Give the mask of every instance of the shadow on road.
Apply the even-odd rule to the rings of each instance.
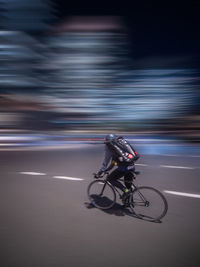
[[[130,217],[138,219],[144,221],[158,223],[162,223],[162,221],[153,221],[146,217],[139,217],[137,216],[127,208],[124,207],[124,206],[117,203],[111,208],[106,210],[100,209],[98,209],[105,213],[110,215],[121,216],[130,216]],[[97,208],[90,203],[86,202],[84,203],[86,208],[90,209]]]

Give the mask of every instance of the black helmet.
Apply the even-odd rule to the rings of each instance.
[[[104,143],[107,144],[111,142],[116,139],[116,135],[114,134],[110,134],[106,135]]]

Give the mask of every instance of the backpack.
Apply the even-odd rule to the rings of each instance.
[[[113,153],[116,158],[118,162],[129,164],[131,164],[135,162],[139,157],[139,155],[133,148],[123,137],[120,136],[116,138],[111,142],[109,143],[109,147]]]

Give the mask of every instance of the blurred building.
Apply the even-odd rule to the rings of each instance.
[[[49,53],[45,68],[49,69],[46,81],[46,90],[52,109],[60,114],[60,118],[52,121],[56,124],[65,127],[80,129],[93,129],[142,130],[171,127],[177,124],[177,119],[189,115],[194,106],[197,95],[198,80],[199,72],[194,68],[186,68],[183,63],[177,65],[177,58],[159,58],[159,65],[156,58],[152,58],[150,62],[143,60],[143,63],[129,60],[128,39],[126,29],[119,17],[69,17],[61,24],[56,27],[47,41],[47,44]]]
[[[197,83],[199,74],[197,70],[191,69],[172,67],[170,68],[165,66],[165,60],[163,60],[162,64],[159,68],[155,68],[155,64],[156,58],[152,63],[151,68],[140,68],[136,65],[135,69],[127,71],[120,76],[118,87],[123,89],[123,93],[116,97],[115,106],[121,107],[118,118],[127,123],[126,128],[140,128],[147,129],[161,128],[166,126],[170,127],[177,123],[178,118],[181,118],[189,114],[194,107],[196,101],[198,85]],[[171,67],[173,64],[173,58],[172,60]]]
[[[24,118],[28,117],[26,121],[30,123],[33,118],[37,121],[38,114],[29,115],[30,111],[41,109],[41,105],[37,103],[40,93],[44,86],[42,79],[41,70],[40,66],[43,58],[44,46],[38,40],[38,36],[50,29],[50,25],[55,19],[54,6],[50,3],[53,1],[43,0],[36,0],[32,1],[20,0],[0,0],[0,113],[0,127],[11,127],[11,128],[30,127],[25,125]]]
[[[50,29],[50,23],[56,20],[55,11],[55,4],[50,0],[36,0],[32,1],[22,0],[0,0],[0,16],[1,28],[5,30],[14,31],[20,31],[32,33],[33,32],[43,32]]]
[[[52,105],[56,111],[64,113],[69,117],[76,118],[75,123],[79,128],[78,119],[84,128],[85,124],[92,126],[94,122],[96,128],[103,120],[107,120],[110,115],[110,106],[108,102],[112,98],[118,79],[119,73],[127,68],[128,64],[127,36],[125,27],[119,17],[70,17],[55,28],[51,36],[48,38],[47,43],[49,54],[45,68],[49,69],[49,74],[47,78],[47,94],[52,97]],[[71,123],[71,120],[65,118],[65,124]]]
[[[40,43],[33,38],[26,34],[22,32],[16,31],[0,31],[0,73],[1,77],[0,82],[0,86],[2,91],[12,93],[18,91],[24,91],[25,93],[32,92],[41,86],[39,75],[36,70],[37,66],[40,62],[42,56],[41,53],[41,47]]]
[[[27,93],[43,87],[40,78],[41,76],[39,71],[43,56],[44,48],[38,37],[42,33],[50,29],[50,25],[55,19],[55,8],[53,5],[51,0],[36,0],[32,1],[20,0],[0,0],[0,73],[1,75],[0,86],[2,90],[12,92],[18,90],[22,90],[27,91]]]

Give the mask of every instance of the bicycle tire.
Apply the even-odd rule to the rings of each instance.
[[[88,197],[91,203],[94,206],[100,209],[109,209],[113,207],[116,202],[116,195],[115,191],[112,186],[107,181],[102,179],[98,179],[90,183],[87,190]]]
[[[159,221],[166,215],[168,208],[168,204],[166,199],[162,193],[158,190],[152,187],[145,186],[141,186],[141,187],[136,188],[133,192],[130,197],[130,206],[136,216],[142,219],[150,221]]]

